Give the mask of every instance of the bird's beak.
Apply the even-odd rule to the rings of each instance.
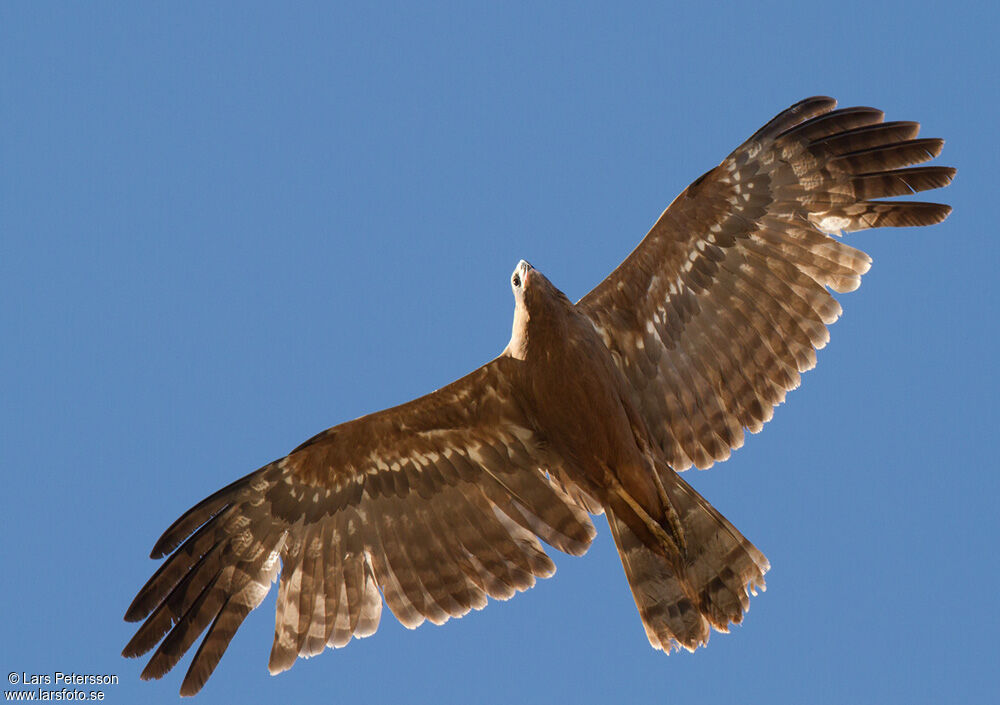
[[[528,282],[530,272],[533,271],[533,267],[526,261],[522,259],[518,264],[518,268],[520,272],[521,279],[523,283],[522,286],[526,286]]]

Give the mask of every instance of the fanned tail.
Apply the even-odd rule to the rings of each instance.
[[[765,587],[764,574],[769,568],[768,560],[740,532],[700,495],[671,470],[663,469],[660,473],[668,497],[681,522],[686,540],[684,554],[668,559],[648,546],[611,510],[606,512],[628,581],[649,641],[654,648],[669,652],[682,647],[690,651],[708,643],[711,628],[726,632],[731,624],[740,623],[749,606],[749,593]]]

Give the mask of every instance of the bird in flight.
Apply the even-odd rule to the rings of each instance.
[[[758,432],[815,360],[842,308],[830,293],[855,290],[871,259],[833,236],[872,227],[929,225],[946,219],[951,207],[927,202],[873,200],[947,186],[956,171],[948,166],[915,166],[938,156],[944,141],[917,137],[918,122],[883,122],[883,112],[869,107],[838,108],[831,97],[811,97],[780,113],[675,199],[632,253],[605,280],[575,304],[523,259],[510,276],[515,303],[511,340],[498,357],[451,384],[416,400],[335,426],[196,504],[169,527],[152,548],[151,558],[167,558],[126,609],[125,620],[142,623],[122,655],[135,658],[157,647],[141,678],[159,678],[172,669],[206,629],[181,686],[181,695],[195,695],[207,681],[245,617],[263,601],[273,581],[279,582],[270,672],[284,672],[297,660],[375,633],[384,602],[405,627],[444,622],[526,589],[556,569],[538,539],[567,554],[583,555],[596,533],[590,516],[605,513],[647,637],[656,650],[695,649],[742,619],[769,566],[763,554],[677,474],[693,465],[705,469],[743,445],[745,431]]]

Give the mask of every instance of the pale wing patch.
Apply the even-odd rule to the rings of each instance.
[[[584,553],[595,533],[586,509],[548,474],[565,476],[556,459],[549,456],[510,400],[500,358],[471,375],[422,399],[329,429],[289,454],[203,501],[175,523],[159,541],[154,553],[174,552],[140,592],[125,618],[145,621],[123,653],[135,657],[159,645],[142,677],[157,678],[169,671],[205,629],[209,629],[182,683],[182,694],[193,694],[205,683],[247,613],[260,604],[281,568],[270,669],[273,674],[289,668],[295,660],[376,632],[384,602],[405,627],[414,628],[426,620],[439,624],[485,606],[489,598],[508,599],[556,570],[537,538],[569,553]]]
[[[835,321],[842,311],[828,291],[852,292],[870,267],[870,257],[830,236],[871,227],[924,225],[942,221],[951,208],[931,203],[868,200],[947,186],[955,171],[948,167],[908,167],[938,155],[942,141],[916,138],[919,125],[911,122],[884,123],[881,111],[868,108],[836,109],[833,99],[812,97],[777,116],[713,170],[697,180],[669,206],[635,251],[604,281],[577,304],[592,321],[631,386],[634,400],[673,468],[706,467],[726,458],[744,442],[744,430],[758,432],[773,415],[773,410],[800,381],[800,374],[816,365],[816,352],[830,340],[826,326]]]

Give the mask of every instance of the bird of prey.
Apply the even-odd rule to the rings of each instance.
[[[530,587],[555,569],[538,539],[565,553],[583,555],[596,533],[590,515],[605,513],[647,636],[656,650],[694,649],[742,618],[769,565],[763,554],[677,474],[691,466],[705,469],[743,445],[745,431],[758,432],[816,359],[841,308],[829,291],[851,292],[869,268],[871,258],[833,236],[872,227],[928,225],[944,220],[951,207],[927,202],[873,200],[947,186],[955,169],[918,165],[940,154],[942,139],[920,139],[916,122],[883,122],[883,112],[869,107],[837,108],[834,99],[812,96],[780,113],[675,199],[632,253],[605,280],[575,304],[526,261],[519,262],[510,279],[515,305],[511,340],[498,357],[450,385],[408,403],[337,425],[196,504],[169,527],[152,548],[151,558],[168,557],[130,604],[124,619],[144,622],[122,653],[135,658],[158,646],[141,677],[162,678],[207,629],[180,688],[184,696],[203,687],[245,617],[279,580],[271,673],[287,670],[295,660],[376,632],[383,601],[405,627],[444,622]]]

